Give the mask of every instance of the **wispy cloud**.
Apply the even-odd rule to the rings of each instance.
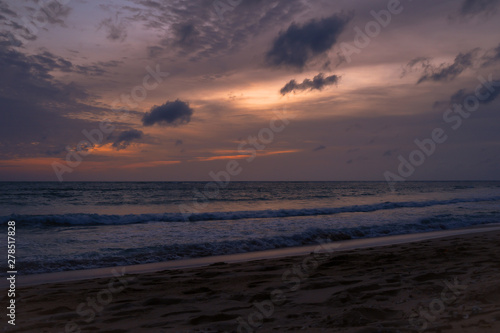
[[[464,0],[460,6],[459,15],[463,17],[469,17],[478,15],[482,14],[486,14],[486,15],[494,13],[497,9],[500,2],[499,0]]]
[[[146,162],[142,162],[127,164],[124,165],[120,168],[131,169],[148,168],[161,166],[177,164],[181,163],[181,161],[148,161]]]
[[[243,159],[248,158],[253,155],[249,153],[250,154],[246,154],[224,155],[217,156],[201,157],[196,157],[196,160],[201,161],[227,160],[234,159]],[[287,154],[300,152],[302,150],[296,149],[291,149],[291,150],[269,151],[263,151],[257,152],[258,157],[259,156],[267,156],[281,154]]]

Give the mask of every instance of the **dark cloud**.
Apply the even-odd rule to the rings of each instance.
[[[62,101],[68,101],[69,97],[66,94],[69,89],[75,91],[76,85],[65,84],[55,80],[51,72],[58,70],[65,72],[80,72],[71,62],[47,52],[33,55],[27,55],[12,48],[0,46],[0,69],[2,73],[0,77],[0,85],[2,88],[2,92],[5,97],[22,99],[26,98],[36,100],[45,100],[56,99]],[[83,89],[79,89],[79,95],[82,96],[86,95]]]
[[[500,43],[497,47],[487,52],[482,58],[483,62],[482,67],[486,67],[494,64],[495,63],[500,61]]]
[[[107,33],[106,38],[112,41],[120,41],[120,42],[124,41],[127,36],[127,25],[124,20],[119,20],[116,15],[115,19],[111,18],[104,19],[99,25],[98,30],[103,27]]]
[[[112,146],[117,150],[126,149],[132,142],[132,141],[140,139],[143,137],[143,132],[139,130],[133,129],[121,132],[113,143]]]
[[[193,109],[189,107],[189,104],[178,99],[173,102],[168,101],[164,104],[160,106],[156,106],[152,107],[150,111],[143,116],[142,121],[144,126],[151,126],[157,124],[167,126],[177,127],[177,126],[189,123],[191,121],[191,117],[193,113]]]
[[[86,139],[81,131],[99,129],[99,121],[94,119],[111,110],[90,105],[95,96],[76,83],[72,82],[68,83],[60,82],[52,75],[52,71],[77,72],[82,71],[68,61],[47,52],[31,55],[25,54],[16,49],[0,44],[0,113],[0,159],[10,159],[24,157],[56,156],[65,156],[67,146],[74,147],[79,142]],[[89,119],[78,119],[80,114],[85,114]],[[124,125],[116,124],[122,129],[126,129]]]
[[[111,61],[100,61],[97,63],[99,66],[106,67],[116,67],[123,63],[123,61],[113,60],[109,60]]]
[[[0,13],[7,15],[7,16],[18,17],[17,13],[16,13],[10,9],[7,3],[4,2],[6,1],[0,1]]]
[[[450,99],[449,104],[456,104],[456,103],[460,104],[464,101],[463,100],[467,95],[466,89],[461,89],[457,91],[457,92],[450,96]]]
[[[388,149],[390,150],[386,150],[382,155],[384,157],[390,157],[394,155],[399,150],[395,149]]]
[[[147,48],[148,57],[151,58],[155,58],[161,54],[164,50],[164,48],[157,46],[151,46]]]
[[[11,31],[9,31],[7,36],[10,41],[10,45],[15,46],[19,46],[23,45],[23,42],[36,40],[37,36],[33,31],[29,29],[25,26],[18,23],[14,21],[6,20],[8,21],[4,24],[9,27]]]
[[[424,71],[431,67],[431,66],[430,62],[431,58],[425,57],[416,57],[408,62],[407,64],[403,69],[401,74],[401,78],[408,74],[409,73],[415,71],[420,70]]]
[[[64,20],[68,16],[71,11],[71,6],[61,4],[56,0],[52,0],[48,1],[33,1],[37,4],[33,6],[25,5],[23,13],[17,13],[7,5],[4,1],[0,1],[0,13],[2,13],[0,20],[4,21],[3,23],[10,28],[11,32],[15,37],[12,41],[28,41],[35,40],[38,34],[41,29],[46,29],[46,25],[50,24],[55,25],[66,26]]]
[[[320,145],[312,150],[315,152],[326,149],[326,146],[322,145]]]
[[[83,135],[80,139],[78,136],[85,127],[92,128],[90,123],[76,119],[69,119],[65,117],[60,113],[40,105],[38,100],[29,99],[23,100],[0,96],[0,143],[0,160],[5,160],[26,157],[53,156],[63,154],[65,154],[65,145],[75,142],[84,139]]]
[[[430,58],[424,57],[413,58],[403,69],[401,77],[412,71],[423,71],[423,73],[416,83],[419,84],[426,81],[432,81],[436,82],[445,81],[450,81],[454,79],[464,71],[473,66],[478,54],[479,48],[477,48],[465,53],[459,53],[455,58],[453,64],[446,64],[444,63],[438,66],[433,65],[430,61]]]
[[[49,52],[46,51],[42,53],[34,55],[30,58],[36,62],[43,65],[50,69],[58,69],[64,72],[71,72],[73,66],[71,62],[59,57],[57,57]]]
[[[326,52],[333,47],[336,42],[338,37],[343,31],[350,20],[351,16],[342,13],[340,14],[335,14],[329,17],[318,20],[312,20],[302,25],[293,23],[287,30],[283,32],[275,39],[271,48],[266,55],[266,59],[269,65],[274,66],[287,66],[302,69],[308,61],[317,56]]]
[[[47,51],[33,54],[25,54],[21,50],[0,42],[0,110],[0,159],[8,159],[25,157],[64,156],[67,152],[65,147],[75,147],[78,142],[86,139],[81,131],[99,128],[98,117],[108,112],[112,114],[110,110],[92,105],[96,97],[80,85],[74,82],[62,82],[57,79],[53,72],[74,73],[90,75],[98,75],[106,72],[98,65],[76,65],[65,59]],[[117,127],[126,128],[126,126],[117,123]],[[83,114],[86,119],[80,119]]]
[[[42,4],[37,10],[35,16],[38,17],[42,16],[42,19],[46,19],[48,23],[53,24],[57,24],[66,27],[63,18],[67,17],[71,11],[71,9],[69,6],[61,4],[56,0],[46,2],[40,4]]]
[[[183,144],[183,140],[179,139],[177,139],[174,144],[176,146],[184,145]]]
[[[84,65],[75,65],[71,62],[63,58],[46,51],[37,54],[26,56],[22,53],[16,51],[10,50],[4,62],[12,62],[18,66],[22,64],[31,68],[31,72],[37,73],[41,75],[45,78],[51,78],[50,72],[58,70],[64,72],[70,72],[74,73],[94,76],[99,75],[103,75],[107,71],[101,67],[103,66],[98,64]]]
[[[190,23],[186,24],[181,24],[174,27],[175,35],[176,36],[175,45],[180,46],[186,48],[194,46],[197,42],[200,35],[199,31],[196,28],[193,24]]]
[[[477,15],[481,14],[485,14],[487,15],[495,12],[500,2],[500,0],[464,0],[461,6],[459,11],[459,15],[463,17],[468,17]]]
[[[441,64],[441,65],[437,67],[433,67],[431,66],[426,68],[426,73],[420,77],[417,83],[420,83],[426,81],[432,81],[436,82],[443,81],[449,81],[455,79],[459,75],[465,70],[471,67],[475,58],[477,54],[477,49],[476,49],[464,54],[461,53],[457,55],[452,65]]]
[[[154,8],[156,9],[161,8],[161,4],[157,2],[149,0],[143,0],[139,1],[139,3],[144,6]]]
[[[451,96],[450,95],[449,106],[456,104],[460,104],[464,105],[465,101],[468,96],[486,96],[482,98],[478,98],[480,104],[489,104],[497,99],[500,95],[500,80],[492,80],[489,88],[484,86],[476,92],[468,91],[465,89],[461,89],[459,90]]]
[[[0,32],[0,46],[5,46],[3,47],[12,46],[17,47],[22,46],[22,42],[18,39],[10,32]]]
[[[280,91],[281,95],[285,95],[293,91],[314,90],[322,90],[326,86],[330,85],[337,84],[340,78],[340,77],[336,75],[332,75],[325,78],[323,73],[319,73],[319,74],[315,76],[312,80],[308,79],[304,79],[302,83],[298,83],[294,80],[289,81]]]
[[[476,48],[466,53],[459,53],[452,64],[442,64],[438,66],[431,64],[432,59],[427,57],[417,57],[409,61],[406,66],[402,69],[401,77],[403,77],[409,73],[419,71],[423,73],[416,83],[418,84],[427,81],[432,81],[436,82],[443,81],[450,81],[454,79],[465,70],[474,66],[487,67],[492,65],[500,61],[500,44],[495,48],[484,51],[480,48]],[[482,51],[482,55],[478,54]]]

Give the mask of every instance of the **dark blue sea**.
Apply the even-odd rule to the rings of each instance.
[[[394,192],[383,182],[232,182],[228,184],[196,182],[4,182],[0,184],[0,221],[5,239],[9,220],[16,221],[17,270],[25,274],[137,264],[314,244],[323,241],[372,237],[459,228],[500,222],[500,182],[407,182],[398,184]]]

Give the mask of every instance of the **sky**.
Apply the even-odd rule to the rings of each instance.
[[[350,180],[500,180],[500,0],[309,0],[105,0],[0,0],[0,181],[153,181],[264,180],[295,181]]]

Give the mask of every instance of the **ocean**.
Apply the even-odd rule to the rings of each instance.
[[[225,188],[214,183],[195,182],[2,182],[0,190],[0,222],[5,239],[9,219],[16,222],[16,267],[20,274],[30,274],[147,263],[315,244],[320,242],[413,233],[466,227],[491,223],[500,223],[500,182],[406,182],[398,184],[394,193],[385,182],[231,182]]]

